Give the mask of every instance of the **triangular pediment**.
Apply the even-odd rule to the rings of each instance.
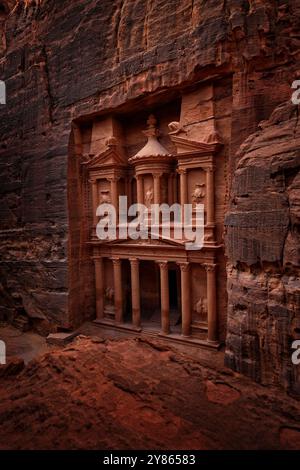
[[[219,142],[205,143],[207,142],[199,142],[176,136],[171,136],[171,141],[175,144],[178,153],[192,153],[199,154],[206,153],[204,154],[210,153],[212,154],[216,152],[221,145]]]
[[[151,238],[149,234],[149,239],[139,239],[135,240],[130,238],[124,239],[118,239],[110,241],[106,241],[105,243],[107,244],[114,245],[122,245],[123,247],[130,246],[135,246],[140,245],[141,247],[144,246],[153,246],[168,247],[173,246],[183,248],[185,247],[185,242],[180,240],[176,240],[159,236],[159,238],[155,239]]]
[[[111,167],[115,166],[119,167],[122,166],[126,166],[126,162],[122,154],[115,148],[110,148],[106,150],[106,151],[94,156],[85,164],[88,169],[96,169],[106,167]]]

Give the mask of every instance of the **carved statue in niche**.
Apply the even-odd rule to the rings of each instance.
[[[194,311],[202,318],[206,318],[207,316],[207,299],[203,297],[200,297],[198,301],[196,303],[194,307]]]
[[[114,289],[111,287],[107,287],[105,290],[105,308],[104,310],[105,316],[109,317],[114,318],[115,313],[114,304]]]
[[[153,189],[154,188],[150,187],[146,190],[145,199],[145,201],[147,208],[151,208],[150,207],[153,201]]]
[[[114,289],[111,287],[107,287],[105,291],[105,297],[108,303],[109,304],[113,304],[114,294]]]
[[[200,184],[196,184],[194,191],[192,195],[192,200],[194,204],[198,204],[202,203],[204,198],[205,198],[206,193],[205,188],[205,184],[203,183],[198,183]]]
[[[100,203],[103,204],[109,204],[111,203],[110,192],[109,190],[104,190],[106,191],[101,191],[100,196]]]

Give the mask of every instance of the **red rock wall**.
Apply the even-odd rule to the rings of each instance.
[[[274,110],[269,121],[261,123],[259,131],[249,137],[241,147],[239,154],[239,162],[235,174],[231,195],[231,207],[226,219],[227,232],[226,241],[227,252],[230,260],[228,267],[228,289],[229,295],[226,359],[227,365],[264,383],[283,383],[290,391],[300,392],[300,379],[299,366],[293,365],[291,358],[292,352],[291,345],[293,340],[300,339],[300,281],[299,277],[300,257],[300,162],[299,154],[300,132],[297,108],[288,101]]]
[[[76,139],[71,135],[72,121],[98,113],[106,113],[121,106],[131,109],[137,100],[170,95],[196,82],[211,81],[218,84],[220,109],[218,114],[223,116],[224,135],[228,149],[227,182],[222,190],[228,193],[229,205],[227,247],[229,262],[229,299],[228,360],[232,366],[257,378],[262,378],[263,361],[257,361],[256,348],[243,348],[244,341],[248,341],[247,331],[232,336],[237,316],[243,315],[236,307],[239,303],[235,291],[243,284],[235,277],[252,268],[253,258],[245,241],[242,248],[235,240],[237,227],[241,227],[246,241],[256,236],[257,224],[235,215],[234,199],[242,180],[235,168],[241,156],[237,153],[241,144],[258,129],[259,122],[268,119],[276,106],[290,99],[292,82],[299,67],[299,23],[300,1],[246,0],[116,0],[44,0],[27,6],[20,0],[6,23],[6,50],[0,61],[0,78],[7,80],[8,104],[0,109],[0,135],[1,139],[0,186],[1,313],[12,315],[17,310],[39,319],[40,325],[55,324],[62,326],[74,324],[74,313],[78,300],[75,293],[82,289],[81,278],[89,268],[78,271],[78,261],[72,257],[80,244],[80,222],[72,220],[74,212],[68,210],[67,180],[68,162],[76,152]],[[247,279],[247,292],[255,299],[258,276],[266,274],[268,268],[261,263],[260,270]],[[269,258],[274,250],[276,254],[268,263],[277,263],[281,243],[274,234],[273,242],[263,247]],[[248,206],[238,204],[239,214],[247,213],[249,208],[259,214],[262,206],[253,195]],[[281,194],[269,196],[268,204],[278,212],[283,203]],[[78,187],[74,175],[79,169],[73,168],[73,177],[69,181],[69,198]],[[264,188],[265,173],[259,171],[257,176],[246,168],[254,181],[261,179],[259,188]],[[255,371],[239,366],[249,360],[255,361]],[[281,361],[276,349],[280,341],[276,337],[273,341],[275,357]],[[287,283],[295,276],[287,271]],[[254,331],[262,327],[259,319]],[[89,306],[84,315],[92,315]],[[231,102],[226,108],[226,95]],[[231,181],[234,189],[229,195]],[[253,252],[257,257],[257,248]]]

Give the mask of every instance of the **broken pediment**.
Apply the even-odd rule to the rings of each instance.
[[[114,147],[109,147],[106,151],[100,154],[90,156],[89,160],[84,162],[83,165],[85,165],[87,169],[91,170],[92,169],[102,169],[108,167],[119,167],[126,166],[126,162],[122,154]]]
[[[187,153],[193,153],[197,154],[201,153],[206,154],[212,154],[219,150],[222,145],[217,139],[217,135],[213,139],[213,135],[209,142],[201,142],[187,139],[178,135],[173,134],[169,136],[176,147],[178,154]]]

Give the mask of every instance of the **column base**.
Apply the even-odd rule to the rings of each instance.
[[[160,337],[169,337],[170,333],[171,332],[167,333],[163,332],[159,332],[158,335]]]
[[[135,332],[139,333],[143,330],[142,329],[141,327],[137,327],[128,323],[129,324],[123,323],[118,323],[115,321],[111,320],[107,318],[102,318],[104,319],[94,319],[93,323],[99,326],[101,326],[118,329],[119,330],[123,330],[131,332]]]
[[[207,349],[219,350],[222,344],[218,341],[212,342],[205,339],[199,339],[192,336],[183,336],[183,335],[170,332],[169,334],[164,334],[160,332],[145,328],[137,328],[130,324],[117,324],[116,322],[106,319],[95,319],[92,323],[101,328],[102,327],[108,330],[115,330],[121,332],[134,335],[139,334],[140,337],[145,337],[161,339],[162,341],[166,341],[169,343],[180,344]]]
[[[207,339],[207,343],[208,343],[213,346],[216,346],[221,345],[219,344],[221,343],[216,340],[211,340]]]

